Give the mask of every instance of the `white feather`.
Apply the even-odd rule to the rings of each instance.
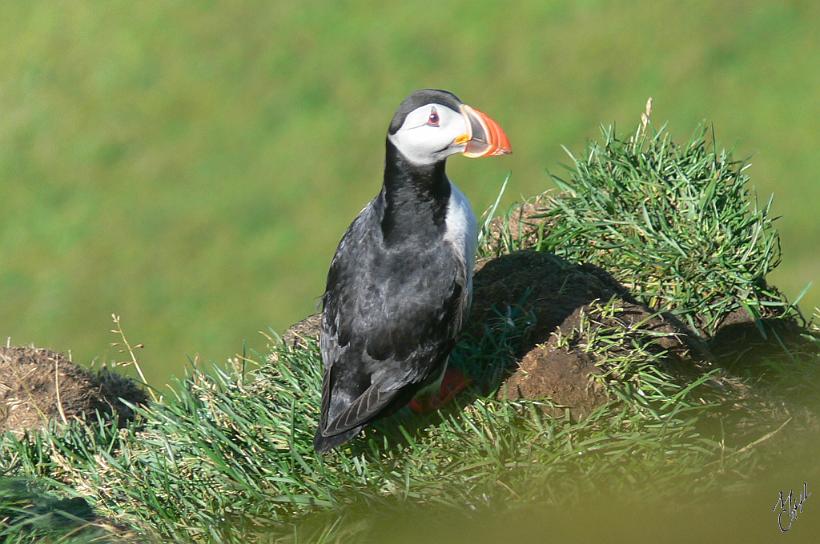
[[[470,298],[472,293],[472,279],[477,241],[477,221],[469,201],[456,185],[450,182],[451,192],[447,210],[444,240],[452,245],[455,252],[465,264],[467,288]]]

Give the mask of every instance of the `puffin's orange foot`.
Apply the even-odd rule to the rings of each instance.
[[[450,401],[470,384],[471,380],[460,370],[453,368],[448,368],[443,376],[440,388],[437,394],[418,396],[411,400],[409,406],[412,411],[419,414],[432,412],[438,410]]]

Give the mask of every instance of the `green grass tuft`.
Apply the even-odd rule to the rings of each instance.
[[[631,137],[619,137],[612,127],[602,130],[602,142],[591,142],[581,156],[567,151],[573,162],[568,177],[553,176],[562,193],[546,196],[546,205],[536,217],[550,225],[538,241],[537,249],[553,252],[572,261],[595,264],[607,270],[650,307],[675,313],[696,332],[709,337],[727,314],[744,308],[754,318],[771,315],[774,307],[784,312],[789,306],[776,290],[767,286],[764,279],[780,262],[780,244],[770,211],[772,198],[761,208],[755,202],[748,187],[747,164],[734,159],[728,151],[718,151],[704,126],[685,144],[675,144],[665,127],[655,131],[639,128]]]

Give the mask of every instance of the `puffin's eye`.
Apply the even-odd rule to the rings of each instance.
[[[428,119],[427,124],[428,125],[438,127],[439,125],[439,117],[435,108],[432,108],[432,110]]]

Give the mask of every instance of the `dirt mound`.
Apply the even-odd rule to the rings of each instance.
[[[470,319],[464,334],[476,336],[482,334],[485,325],[498,316],[504,314],[509,308],[516,307],[533,315],[535,321],[528,329],[523,340],[520,355],[524,354],[537,344],[543,342],[578,309],[596,301],[604,302],[616,296],[632,309],[624,315],[633,324],[648,317],[651,311],[634,300],[625,289],[605,271],[592,265],[576,265],[552,254],[527,250],[513,253],[477,263],[474,279],[474,295]],[[680,341],[668,339],[663,347],[681,352],[695,341],[689,337],[685,327],[668,317],[651,319],[649,326],[656,327],[659,332],[678,333]]]
[[[599,360],[583,348],[597,330],[616,330],[623,334],[619,344],[611,345],[606,353],[607,357],[627,355],[636,340],[648,351],[665,356],[664,369],[684,375],[692,371],[691,365],[675,369],[671,362],[683,360],[689,353],[686,332],[642,305],[626,302],[615,296],[616,312],[601,316],[601,303],[594,301],[580,305],[557,326],[549,326],[547,342],[529,346],[500,388],[497,396],[501,399],[548,399],[557,406],[545,410],[556,415],[563,414],[566,408],[573,419],[582,418],[609,399],[603,383],[592,378],[604,374]]]
[[[134,404],[140,404],[146,401],[145,392],[132,380],[104,369],[96,373],[84,369],[71,362],[63,354],[32,347],[0,347],[0,432],[21,431],[43,427],[51,420],[64,421],[92,418],[97,411],[107,414],[116,413],[122,423],[134,417],[133,411],[118,399],[122,398]]]
[[[774,356],[782,356],[786,345],[789,351],[800,352],[803,347],[808,347],[810,352],[816,344],[808,341],[808,332],[793,319],[782,319],[774,309],[763,306],[760,310],[761,316],[757,319],[744,309],[738,309],[723,317],[713,337],[709,339],[709,348],[713,355],[730,368],[740,361],[744,367],[763,361]]]
[[[630,330],[637,326],[658,335],[651,349],[667,351],[674,358],[685,358],[696,343],[681,325],[668,317],[661,316],[635,301],[624,288],[603,270],[589,265],[578,266],[547,252],[519,251],[478,264],[476,273],[473,309],[465,334],[479,337],[494,318],[516,308],[532,315],[532,323],[524,333],[516,359],[507,371],[507,377],[499,389],[498,398],[548,399],[561,407],[554,410],[557,414],[567,407],[572,417],[583,417],[607,400],[605,388],[591,378],[601,372],[596,361],[578,345],[560,345],[559,339],[568,337],[581,327],[583,316],[594,312],[593,305],[606,303],[614,298],[619,310],[598,325]]]
[[[498,398],[512,400],[521,398],[534,399],[547,399],[556,405],[544,410],[557,416],[563,414],[564,408],[568,409],[572,418],[581,419],[608,400],[605,388],[599,383],[591,379],[593,375],[601,373],[591,356],[582,352],[566,350],[549,344],[535,347],[524,356],[515,372],[505,381],[498,393]]]

